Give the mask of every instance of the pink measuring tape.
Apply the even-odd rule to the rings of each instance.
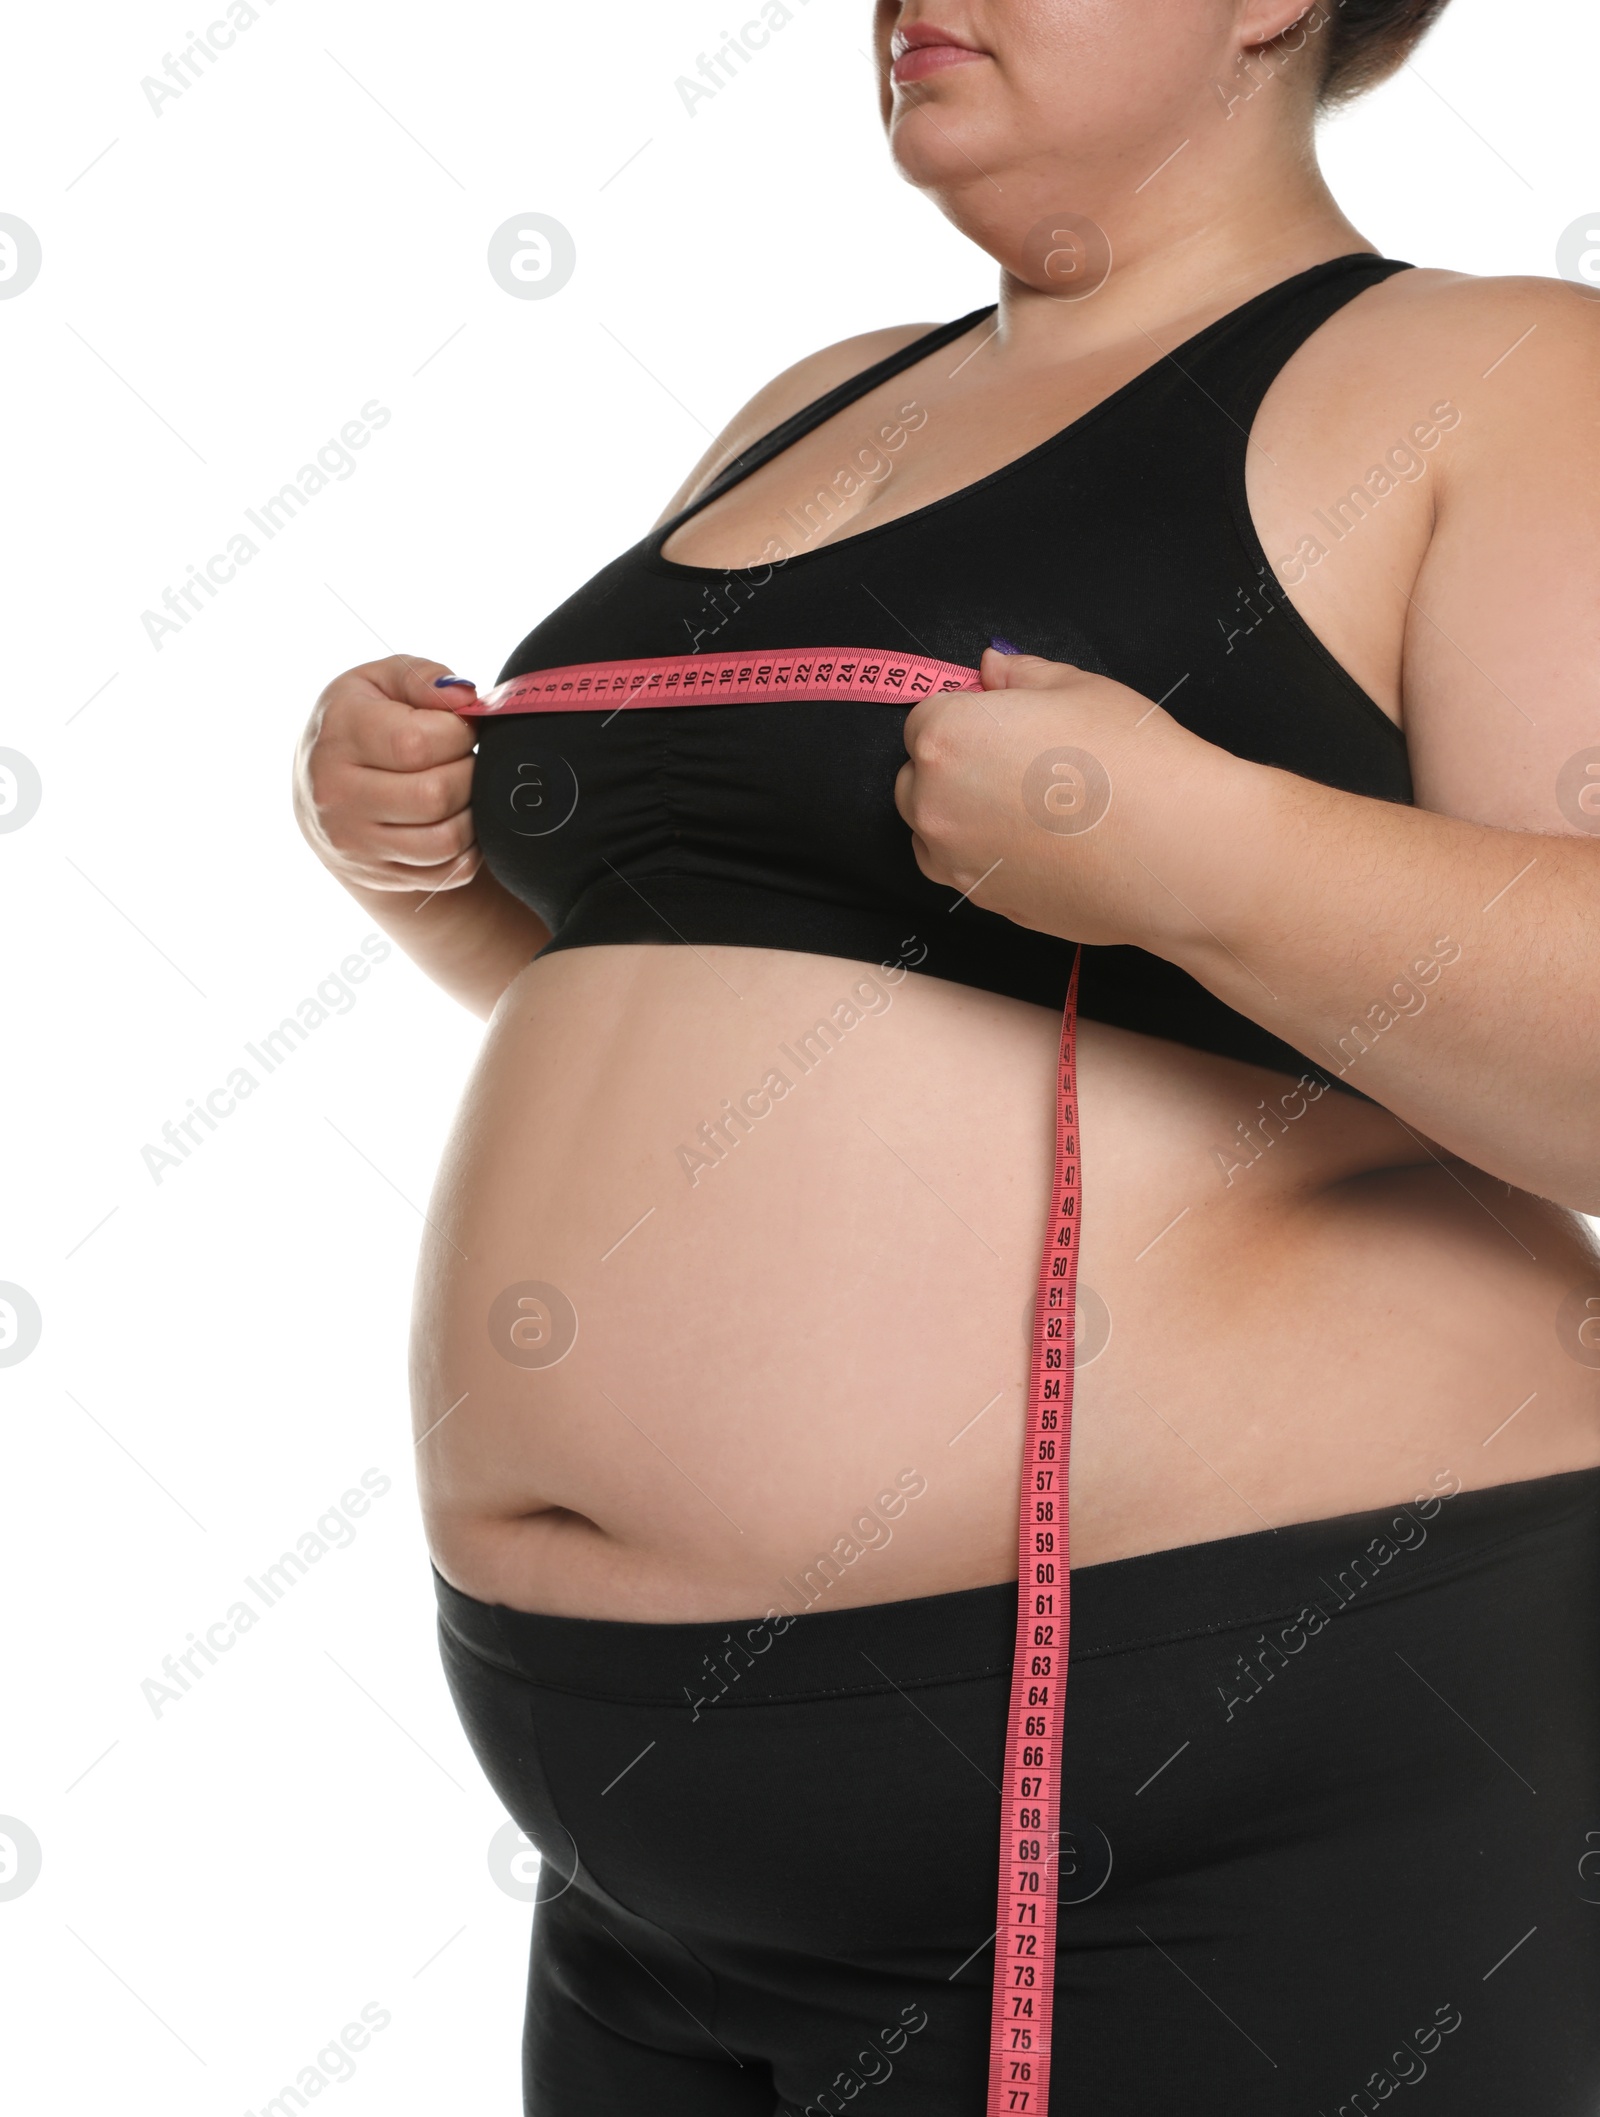
[[[1064,1009],[1058,1073],[1053,1184],[1036,1299],[1018,1517],[1018,1608],[1004,1762],[996,1945],[986,2117],[1044,2117],[1049,2106],[1059,1865],[1063,1718],[1070,1622],[1068,1482],[1074,1376],[1073,1345],[1081,1198],[1075,1059],[1079,956],[1075,955]],[[935,693],[982,690],[977,670],[925,657],[892,657],[864,648],[818,648],[786,653],[688,655],[570,665],[527,673],[451,710],[470,720],[533,712],[609,711],[769,700],[909,703]]]

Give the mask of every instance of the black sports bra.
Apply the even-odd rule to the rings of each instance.
[[[913,512],[808,549],[851,477],[870,474],[854,428],[840,428],[841,478],[785,518],[787,555],[748,569],[693,566],[660,555],[679,524],[832,414],[993,314],[993,303],[931,331],[803,408],[742,454],[691,504],[601,570],[531,631],[505,663],[500,680],[550,666],[614,659],[847,644],[976,665],[990,639],[1106,674],[1153,699],[1197,734],[1235,754],[1363,795],[1409,803],[1411,786],[1404,735],[1327,651],[1286,598],[1251,522],[1244,478],[1248,431],[1267,388],[1291,355],[1337,308],[1406,265],[1362,253],[1324,263],[1248,300],[1011,464]],[[893,800],[905,712],[885,704],[761,702],[696,710],[542,713],[480,723],[472,802],[476,834],[491,872],[552,929],[542,953],[607,943],[721,944],[789,949],[890,964],[1061,1009],[1073,944],[1011,923],[923,877]],[[1086,947],[1080,977],[1081,1015],[1295,1075],[1307,1060],[1160,957],[1133,947]],[[928,414],[908,397],[877,435],[881,463]]]

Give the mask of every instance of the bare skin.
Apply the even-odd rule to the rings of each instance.
[[[1584,1212],[1600,1203],[1591,943],[1594,852],[1552,794],[1564,761],[1600,736],[1594,663],[1596,309],[1558,286],[1416,271],[1363,293],[1319,331],[1273,384],[1251,438],[1248,499],[1259,536],[1301,616],[1409,739],[1419,810],[1394,812],[1228,759],[1115,686],[1048,663],[1009,672],[984,657],[989,702],[913,713],[898,800],[925,871],[962,889],[1002,856],[978,900],[1045,931],[1149,946],[1303,1049],[1321,1043],[1445,939],[1425,999],[1351,1069],[1371,1104],[1098,1023],[1081,1026],[1085,1281],[1104,1318],[1077,1376],[1071,1530],[1075,1565],[1406,1499],[1442,1477],[1471,1488],[1600,1463],[1600,1394],[1562,1307],[1600,1282]],[[545,929],[480,866],[469,822],[470,729],[431,708],[440,664],[395,659],[336,680],[302,743],[296,806],[309,839],[347,888],[490,1028],[439,1175],[419,1269],[412,1363],[421,1486],[434,1561],[465,1592],[522,1608],[667,1621],[888,1600],[1012,1578],[1028,1324],[1048,1182],[1057,1019],[1036,1007],[892,968],[773,950],[592,947],[529,963]],[[1296,12],[1261,0],[1129,0],[1166,40],[1114,33],[1095,8],[948,5],[936,19],[987,52],[887,101],[899,165],[1003,265],[1000,318],[858,401],[678,529],[665,556],[703,566],[754,564],[767,537],[910,398],[928,413],[885,477],[845,500],[816,542],[915,511],[1011,461],[1260,287],[1368,244],[1341,217],[1307,154],[1309,59],[1271,43]],[[1048,723],[1118,757],[1116,821],[1043,866],[995,789]],[[659,518],[784,415],[929,326],[915,323],[830,346],[776,379],[737,417]],[[1118,267],[1093,300],[1063,304],[1025,278],[1018,235],[1068,197],[1113,231]],[[679,1150],[845,1000],[855,1024],[693,1182]],[[557,1286],[577,1317],[577,1338],[556,1365],[514,1367],[491,1346],[485,1319],[501,1290],[527,1280]],[[1308,562],[1304,541],[1333,504],[1421,425],[1433,436],[1356,529]],[[1133,187],[1182,138],[1185,184],[1157,197]],[[1218,117],[1211,83],[1236,91],[1240,50],[1263,85]],[[919,12],[883,3],[879,52]],[[1495,922],[1485,903],[1532,858]],[[970,168],[999,168],[1004,208]]]

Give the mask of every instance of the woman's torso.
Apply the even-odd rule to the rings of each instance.
[[[1015,1505],[1032,1299],[1048,1185],[1062,944],[1005,931],[914,875],[855,915],[900,847],[888,795],[900,718],[881,709],[731,708],[619,718],[610,751],[587,715],[576,772],[531,720],[484,729],[473,803],[496,872],[567,923],[499,1005],[441,1172],[420,1267],[413,1366],[424,1497],[439,1569],[467,1593],[528,1608],[669,1620],[891,1599],[1000,1580],[1015,1572]],[[1397,722],[1406,598],[1430,533],[1431,496],[1468,383],[1409,351],[1421,274],[1371,284],[1355,302],[1263,332],[1171,330],[1155,373],[1149,341],[1024,376],[984,362],[985,321],[842,409],[607,571],[529,636],[510,669],[629,654],[836,644],[974,660],[989,637],[1109,672],[1232,749],[1389,799],[1407,796]],[[1075,1565],[1380,1504],[1434,1484],[1502,1482],[1600,1461],[1591,1377],[1562,1350],[1555,1318],[1585,1259],[1580,1222],[1446,1160],[1359,1094],[1294,1089],[1307,1066],[1133,951],[1089,956],[1079,1054],[1085,1208],[1071,1515]],[[1418,425],[1434,436],[1364,509],[1339,500]],[[548,843],[524,832],[529,781],[577,802]],[[785,946],[760,945],[775,875],[798,907]],[[1285,591],[1268,568],[1312,536],[1327,553]],[[518,1361],[504,1356],[520,1290],[533,1305]],[[742,578],[775,534],[796,557]],[[1209,404],[1226,427],[1221,449],[1192,425]],[[769,717],[811,712],[803,741]]]

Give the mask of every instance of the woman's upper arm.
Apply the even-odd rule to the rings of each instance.
[[[1511,830],[1600,833],[1600,301],[1555,280],[1472,281],[1469,300],[1441,318],[1450,331],[1452,367],[1468,345],[1475,354],[1459,402],[1464,416],[1439,495],[1434,531],[1410,596],[1404,656],[1404,713],[1417,801],[1436,811]],[[1587,802],[1578,805],[1589,763]]]
[[[683,509],[731,461],[797,411],[935,327],[931,323],[885,327],[846,338],[805,356],[765,384],[732,418],[699,459],[651,527],[657,529]]]

